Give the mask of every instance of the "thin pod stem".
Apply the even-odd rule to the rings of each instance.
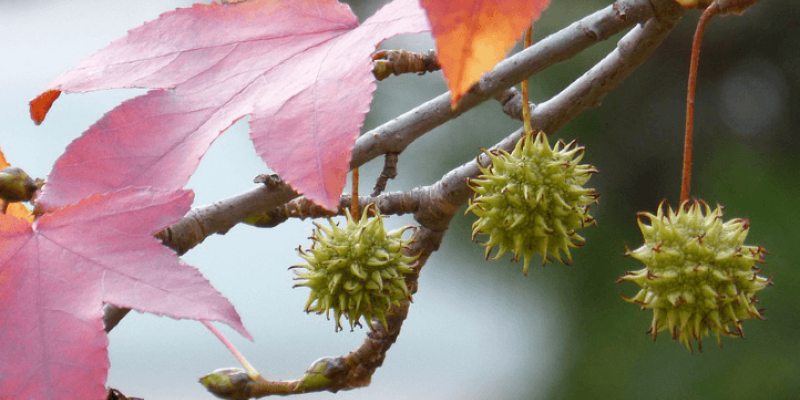
[[[531,115],[529,103],[529,80],[526,79],[521,82],[522,93],[523,115],[524,130],[526,134],[531,134],[533,130],[531,122]],[[524,48],[529,48],[532,44],[532,33],[533,25],[530,25],[526,30],[524,36]]]
[[[357,221],[359,217],[358,202],[357,200],[359,191],[359,171],[357,167],[352,170],[352,198],[356,200],[351,202],[350,210],[353,219]]]
[[[717,2],[715,1],[705,9],[698,22],[697,28],[695,33],[691,57],[688,81],[686,122],[684,144],[683,165],[680,204],[689,199],[691,180],[692,152],[692,145],[695,97],[697,74],[699,59],[700,47],[703,35],[707,25],[713,17],[719,13],[719,8]]]
[[[250,378],[255,380],[260,375],[257,371],[245,358],[227,338],[213,325],[209,321],[201,320],[200,322],[215,335],[234,356],[240,363],[245,369],[247,374]]]

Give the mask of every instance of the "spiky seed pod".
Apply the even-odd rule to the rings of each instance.
[[[749,231],[749,222],[743,218],[722,222],[722,207],[718,206],[713,210],[703,201],[686,201],[675,211],[669,206],[665,212],[663,201],[655,215],[648,213],[639,213],[638,224],[646,242],[636,250],[629,250],[624,254],[645,263],[646,268],[636,271],[629,271],[616,282],[633,281],[642,288],[634,298],[623,297],[626,301],[639,304],[642,309],[654,310],[650,331],[655,341],[658,332],[667,330],[692,352],[691,339],[695,339],[702,352],[702,338],[713,332],[720,344],[720,334],[742,337],[741,320],[753,318],[763,319],[760,310],[756,309],[756,293],[771,284],[771,280],[757,275],[761,270],[754,265],[763,262],[762,258],[766,251],[759,246],[742,245]],[[649,225],[642,221],[643,217],[650,221]]]
[[[594,218],[589,215],[589,204],[596,203],[599,196],[594,189],[582,187],[597,170],[593,166],[579,163],[583,156],[584,148],[578,147],[574,141],[567,145],[560,139],[552,149],[544,133],[540,132],[534,138],[533,134],[523,136],[510,154],[502,150],[485,151],[492,161],[488,167],[479,166],[483,175],[468,182],[475,194],[467,210],[480,218],[473,224],[472,240],[479,234],[489,235],[488,240],[481,244],[486,247],[485,256],[487,260],[494,246],[498,246],[498,252],[492,259],[497,260],[510,250],[514,253],[513,261],[517,261],[524,256],[523,274],[527,275],[531,257],[537,253],[542,255],[544,264],[551,256],[566,264],[571,264],[570,247],[581,247],[585,241],[575,230],[595,223]],[[566,261],[561,257],[561,250],[566,256]]]
[[[375,317],[387,328],[386,315],[392,305],[410,297],[404,277],[412,272],[411,264],[417,259],[403,254],[412,239],[402,239],[402,233],[415,227],[408,226],[386,233],[382,217],[375,207],[376,217],[369,218],[368,213],[372,207],[366,207],[359,221],[354,221],[348,212],[346,226],[341,228],[329,219],[331,227],[327,228],[315,223],[317,228],[311,237],[313,243],[309,251],[297,250],[308,263],[289,267],[303,269],[295,272],[298,282],[294,287],[304,286],[312,289],[305,307],[305,312],[325,313],[327,317],[333,309],[337,332],[342,329],[340,319],[344,315],[350,322],[351,329],[356,325],[360,325],[359,320],[363,315],[368,323]]]

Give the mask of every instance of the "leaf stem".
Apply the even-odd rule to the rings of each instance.
[[[359,217],[358,203],[359,183],[359,169],[355,167],[352,171],[352,198],[354,199],[351,203],[350,207],[352,218],[357,221]]]
[[[245,369],[247,374],[251,379],[255,380],[261,376],[257,371],[245,358],[225,336],[220,332],[207,320],[200,320],[200,322],[208,328],[223,344],[235,357]]]
[[[527,78],[521,82],[522,94],[522,105],[524,130],[526,134],[531,134],[533,130],[531,122],[531,115],[529,103],[529,82]],[[524,36],[524,48],[529,48],[532,44],[532,33],[533,25],[530,25],[526,30]]]
[[[690,191],[692,158],[692,145],[694,114],[694,109],[697,73],[699,62],[700,47],[705,29],[708,23],[719,11],[716,0],[710,6],[705,9],[698,22],[697,28],[695,33],[691,57],[688,81],[686,121],[684,142],[683,165],[680,204],[688,200]]]

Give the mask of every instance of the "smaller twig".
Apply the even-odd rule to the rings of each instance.
[[[700,47],[705,29],[708,23],[719,11],[718,4],[715,2],[705,9],[698,22],[697,28],[695,33],[690,63],[688,82],[686,118],[684,144],[683,163],[680,202],[682,204],[689,199],[690,192],[691,178],[692,156],[693,127],[696,84],[699,61]]]
[[[237,368],[227,368],[219,369],[200,378],[200,383],[216,396],[224,399],[241,400],[276,395],[287,395],[329,391],[335,393],[341,390],[349,390],[369,385],[373,372],[383,363],[387,351],[396,340],[403,322],[407,316],[409,301],[405,300],[398,306],[393,306],[386,318],[389,330],[384,329],[383,324],[375,319],[371,324],[372,330],[367,334],[367,338],[359,348],[343,356],[320,358],[309,367],[300,379],[295,380],[275,381],[268,380],[259,375],[254,377]]]
[[[276,190],[285,184],[283,182],[278,175],[272,174],[273,175],[259,174],[253,180],[254,183],[261,183],[265,185],[268,189],[272,190]]]
[[[386,326],[375,318],[369,322],[370,329],[364,342],[356,349],[343,356],[322,358],[314,362],[299,380],[283,381],[269,381],[259,375],[252,377],[244,371],[233,368],[219,369],[201,378],[200,382],[210,391],[220,398],[240,400],[275,395],[285,395],[327,391],[335,393],[341,390],[349,390],[369,385],[372,375],[383,364],[387,352],[397,339],[404,321],[407,317],[410,303],[408,299],[392,306],[386,317]],[[406,284],[412,294],[417,292],[418,272],[441,243],[445,231],[433,230],[423,226],[417,232],[409,248],[405,250],[408,255],[419,254],[414,269],[416,273],[406,275]],[[454,214],[448,214],[447,221],[451,219]]]
[[[461,100],[456,109],[452,109],[451,94],[447,92],[360,136],[353,149],[349,168],[358,167],[378,156],[390,152],[401,152],[422,135],[455,118],[524,79],[560,62],[568,60],[587,48],[611,37],[629,26],[649,23],[653,29],[646,29],[645,42],[626,40],[622,41],[626,55],[635,54],[634,60],[625,57],[627,63],[618,75],[605,79],[604,85],[595,83],[588,90],[585,83],[571,88],[579,91],[556,96],[567,101],[566,105],[559,101],[547,105],[545,113],[533,114],[533,121],[540,124],[539,128],[547,132],[554,132],[581,111],[599,104],[599,98],[610,92],[640,64],[643,58],[664,39],[662,33],[668,33],[686,10],[673,0],[619,0],[614,3],[541,40],[529,48],[497,64],[494,70],[483,75],[480,81]],[[560,112],[567,105],[567,112]],[[591,95],[582,96],[586,91]],[[593,80],[597,76],[587,76]],[[639,49],[649,50],[642,53]]]
[[[261,212],[272,209],[285,203],[298,195],[289,185],[285,183],[276,175],[258,175],[254,181],[265,185],[250,190],[242,194],[218,201],[209,205],[195,208],[180,221],[156,234],[157,238],[180,255],[199,244],[207,237],[212,234],[224,234],[239,222],[244,222],[259,226],[257,222]]]
[[[118,390],[113,388],[109,388],[108,391],[107,395],[106,400],[142,400],[141,398],[135,397],[128,397],[123,394]]]
[[[307,218],[325,218],[345,215],[347,208],[352,206],[353,198],[351,194],[343,194],[340,198],[339,206],[336,212],[331,211],[316,204],[305,197],[296,198],[259,216],[261,223],[254,226],[265,228],[273,228],[292,218],[303,220]],[[359,209],[363,209],[371,205],[375,204],[382,215],[400,215],[418,212],[422,194],[420,189],[415,189],[411,191],[384,193],[377,196],[361,196],[357,198]]]
[[[350,205],[350,214],[354,220],[358,220],[359,218],[358,196],[359,192],[359,169],[355,167],[352,171],[352,197],[353,199]]]
[[[288,202],[265,213],[257,215],[248,222],[257,227],[264,228],[272,228],[281,224],[290,218],[298,218],[301,220],[308,218],[315,218],[332,217],[338,215],[344,215],[345,209],[349,204],[340,202],[340,208],[335,212],[326,209],[314,203],[305,197],[299,197]],[[350,198],[348,194],[347,198]]]
[[[421,76],[427,72],[432,72],[442,69],[436,58],[436,53],[433,49],[425,53],[419,53],[402,50],[380,50],[373,55],[373,74],[377,80],[384,80],[393,74],[398,75],[405,73],[417,73]]]
[[[420,188],[416,188],[409,191],[384,193],[378,196],[362,196],[358,198],[358,203],[361,208],[365,208],[374,205],[381,215],[387,216],[390,215],[400,215],[416,213],[420,210],[420,205],[430,200],[425,198],[426,193]],[[349,195],[343,195],[340,200],[340,209],[346,204],[352,201]]]
[[[394,179],[397,175],[397,166],[399,159],[399,153],[393,152],[385,154],[385,161],[383,169],[377,181],[371,196],[375,197],[381,194],[386,188],[389,179]]]
[[[105,304],[103,308],[103,315],[104,329],[107,334],[116,327],[119,323],[132,309],[126,308],[120,308],[111,304]]]
[[[524,111],[522,106],[523,102],[521,93],[516,88],[512,87],[507,89],[494,98],[499,101],[502,107],[504,113],[513,119],[524,121]],[[536,104],[528,102],[531,114],[536,106]]]

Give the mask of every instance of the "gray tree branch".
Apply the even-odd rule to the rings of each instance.
[[[513,100],[516,96],[509,89],[522,80],[556,63],[570,58],[589,46],[607,38],[632,24],[645,23],[635,27],[620,40],[616,49],[559,94],[533,108],[532,118],[534,127],[552,133],[583,111],[594,107],[648,58],[682,17],[684,10],[671,0],[620,0],[614,4],[585,18],[546,38],[535,45],[502,62],[491,72],[485,75],[462,100],[457,109],[451,109],[449,92],[444,94],[363,135],[354,146],[351,169],[383,154],[398,153],[423,134],[493,97],[504,100],[504,110],[510,113],[519,113]],[[466,180],[479,175],[478,162],[485,164],[489,161],[482,155],[475,160],[453,169],[433,185],[399,193],[386,193],[374,198],[360,198],[361,204],[376,202],[384,213],[413,212],[425,235],[420,236],[435,240],[421,240],[415,249],[426,254],[425,259],[438,248],[453,216],[471,195]],[[164,244],[182,254],[215,233],[224,234],[233,226],[256,214],[268,213],[283,206],[298,194],[280,182],[272,182],[272,186],[266,185],[194,210],[182,220],[159,235]],[[382,362],[388,346],[376,346],[368,339],[362,347],[353,352],[361,359],[381,360],[368,368],[369,376]],[[110,331],[126,312],[110,305],[104,311],[105,330]],[[521,136],[521,130],[511,134],[494,147],[510,151]],[[348,386],[323,390],[338,390]],[[400,313],[404,317],[407,309]]]
[[[450,120],[455,118],[485,101],[497,96],[523,80],[556,64],[570,59],[592,45],[600,42],[633,25],[643,23],[656,16],[660,19],[668,19],[677,14],[682,15],[682,8],[670,0],[621,0],[572,24],[499,63],[492,71],[484,75],[461,100],[457,108],[451,109],[450,92],[445,93],[366,133],[359,138],[355,145],[350,165],[351,169],[358,167],[380,155],[393,152],[400,153],[417,138]]]
[[[562,92],[533,110],[534,126],[551,134],[581,112],[594,107],[648,57],[683,14],[684,10],[671,0],[621,0],[551,35],[527,49],[501,62],[466,94],[457,108],[452,111],[448,92],[362,135],[357,141],[352,153],[351,168],[355,168],[383,154],[399,153],[420,136],[491,98],[499,98],[520,81],[558,62],[569,59],[588,47],[617,33],[628,26],[653,19],[661,22],[643,34],[624,37],[615,51]],[[166,245],[183,254],[211,234],[227,232],[231,227],[256,214],[267,213],[277,205],[286,204],[285,196],[296,197],[283,190],[265,190],[258,188],[195,210],[173,227],[171,238],[162,238]],[[514,104],[511,96],[504,105],[504,111],[521,116],[521,101]]]
[[[643,63],[677,23],[683,14],[682,10],[674,9],[673,13],[646,22],[644,26],[637,26],[620,41],[618,48],[551,100],[535,108],[532,118],[535,126],[556,129],[581,112],[598,105],[601,99],[617,86],[636,68]],[[300,380],[284,381],[250,380],[244,373],[237,374],[244,383],[236,393],[237,398],[257,398],[274,394],[296,394],[328,390],[334,392],[365,386],[376,369],[383,363],[386,353],[398,336],[409,309],[410,302],[404,301],[400,307],[394,307],[390,315],[389,331],[385,330],[379,321],[373,321],[367,338],[359,348],[344,356],[320,359],[314,363]],[[435,184],[405,192],[384,193],[376,197],[363,196],[359,198],[359,209],[375,203],[383,214],[401,214],[413,212],[421,228],[411,254],[422,254],[416,268],[418,273],[432,253],[438,249],[455,213],[471,197],[467,181],[480,175],[478,163],[485,165],[489,162],[488,156],[482,154],[474,160],[452,170]],[[281,220],[293,216],[302,218],[331,215],[330,211],[315,205],[304,198],[299,198],[278,209],[278,213],[270,217]],[[522,134],[521,130],[510,135],[494,147],[511,151]],[[325,385],[308,385],[305,380],[313,374],[323,374]],[[350,195],[343,195],[340,201],[340,213],[350,204]],[[408,284],[413,292],[417,292],[417,273]],[[513,91],[501,96],[506,104],[516,97]],[[510,112],[516,114],[521,112],[510,107]],[[522,105],[520,100],[516,106],[521,109]]]

